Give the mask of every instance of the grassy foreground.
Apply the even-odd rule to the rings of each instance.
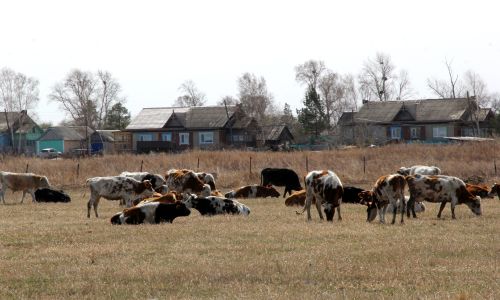
[[[241,201],[253,209],[249,217],[229,216],[201,217],[195,209],[189,217],[175,219],[173,224],[129,226],[113,226],[108,222],[111,215],[120,210],[116,201],[101,200],[99,208],[101,218],[86,219],[86,198],[81,197],[85,190],[76,178],[59,175],[76,162],[31,160],[30,168],[39,168],[37,173],[47,174],[55,185],[70,187],[71,204],[32,204],[29,195],[23,204],[18,204],[21,194],[6,193],[7,205],[0,204],[0,299],[35,298],[39,299],[208,298],[288,299],[347,298],[398,298],[462,299],[495,298],[500,294],[500,202],[497,198],[483,200],[483,216],[475,217],[464,204],[457,207],[457,220],[452,220],[449,205],[444,209],[442,221],[436,218],[438,204],[427,204],[427,211],[403,225],[366,224],[365,206],[346,204],[342,206],[343,221],[320,222],[316,210],[312,211],[313,221],[308,223],[304,215],[296,215],[297,208],[284,207],[284,199],[253,199]],[[423,156],[417,158],[417,152],[406,154],[408,148],[393,148],[362,150],[309,153],[309,164],[332,165],[343,181],[368,188],[379,176],[398,166],[419,162],[437,165],[454,174],[476,174],[485,176],[489,184],[499,179],[492,175],[490,147],[482,150],[456,147],[426,149]],[[258,176],[245,177],[246,159],[238,165],[237,157],[227,157],[219,166],[219,181],[224,190],[248,181],[257,181]],[[127,169],[119,159],[88,169],[82,168],[80,177]],[[278,158],[289,159],[291,167],[302,166],[304,153],[278,155],[273,153],[269,157],[276,166]],[[181,168],[186,161],[196,167],[196,157],[207,153],[191,154],[192,158],[174,156]],[[367,154],[370,162],[366,173],[360,172],[359,158]],[[13,160],[4,160],[1,170],[12,170]],[[264,153],[253,154],[260,162],[268,159]],[[166,169],[171,162],[160,161],[161,168]],[[129,157],[136,164],[142,157]],[[214,160],[221,159],[216,152]],[[17,169],[26,166],[18,163]],[[91,165],[90,160],[81,165]]]

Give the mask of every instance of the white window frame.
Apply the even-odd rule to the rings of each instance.
[[[166,133],[162,133],[161,136],[161,140],[164,141],[171,142],[172,140],[172,133],[170,132]],[[167,137],[169,138],[166,138]]]
[[[214,142],[214,132],[199,132],[198,137],[199,135],[199,144],[213,144]]]
[[[153,141],[153,137],[152,134],[144,133],[142,133],[137,135],[137,140],[140,141]]]
[[[391,139],[399,139],[397,140],[401,139],[401,127],[392,127],[390,128],[391,132]]]
[[[440,138],[445,137],[447,136],[447,132],[448,128],[445,126],[440,126],[438,127],[433,127],[433,138]]]
[[[421,130],[420,127],[410,127],[410,138],[417,139],[415,138],[420,138],[420,134]]]
[[[189,133],[179,133],[179,145],[189,145]]]

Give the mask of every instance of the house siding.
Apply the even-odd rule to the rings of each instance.
[[[42,149],[49,148],[53,148],[62,153],[64,153],[65,148],[64,147],[64,141],[60,140],[43,140],[41,141],[37,141],[36,144],[36,153],[39,154],[41,150]]]

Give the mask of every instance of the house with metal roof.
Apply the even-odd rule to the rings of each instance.
[[[0,152],[34,153],[35,151],[35,141],[43,134],[43,130],[37,124],[28,114],[26,110],[18,112],[0,112]]]
[[[256,136],[261,131],[255,119],[245,115],[240,106],[205,106],[203,107],[178,107],[144,108],[131,122],[124,131],[132,133],[132,149],[138,153],[154,151],[178,151],[188,149],[218,149],[228,147],[256,147]]]
[[[284,147],[288,147],[290,143],[295,139],[287,126],[283,124],[284,125],[274,125],[262,126],[262,132],[259,136],[259,141],[261,145],[269,147],[274,150],[279,150],[280,146]]]
[[[62,153],[71,153],[72,150],[79,149],[87,149],[87,135],[90,139],[90,136],[95,132],[90,127],[82,126],[57,126],[53,127],[49,127],[36,143],[36,148],[37,154],[40,153],[41,149],[49,148],[53,148]]]
[[[382,144],[393,141],[416,142],[444,142],[446,137],[479,136],[488,136],[493,132],[490,123],[495,114],[488,108],[479,108],[474,100],[470,98],[459,98],[457,99],[438,99],[374,102],[364,102],[358,112],[345,112],[338,121],[340,129],[341,143],[346,144],[364,143],[377,144]]]

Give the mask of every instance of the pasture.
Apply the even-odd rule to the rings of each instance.
[[[27,164],[30,171],[48,176],[53,185],[65,189],[72,196],[72,202],[66,204],[32,203],[29,196],[19,205],[20,193],[6,193],[6,205],[0,204],[0,298],[59,298],[248,298],[252,299],[275,298],[459,298],[463,299],[494,298],[500,293],[500,202],[497,198],[482,200],[483,215],[476,218],[464,204],[457,207],[457,220],[452,220],[449,203],[440,221],[436,217],[439,204],[427,203],[427,211],[401,225],[366,223],[366,207],[352,204],[342,205],[343,221],[320,222],[316,210],[312,211],[313,222],[306,222],[306,216],[294,213],[301,208],[285,207],[283,198],[240,200],[253,210],[249,217],[229,216],[201,217],[195,209],[189,217],[177,218],[173,224],[126,226],[112,226],[108,219],[121,209],[116,201],[101,200],[99,207],[100,218],[86,218],[86,205],[89,194],[83,184],[87,177],[119,174],[123,171],[138,171],[142,160],[144,170],[162,174],[171,167],[196,169],[200,158],[199,170],[218,172],[217,187],[224,191],[244,184],[259,183],[259,171],[265,167],[288,167],[305,174],[306,156],[309,170],[324,168],[333,169],[345,184],[369,188],[380,175],[392,173],[400,167],[415,164],[438,165],[444,173],[464,178],[473,175],[484,177],[488,184],[500,181],[500,176],[494,174],[494,160],[500,153],[500,146],[496,143],[446,146],[394,145],[381,148],[288,153],[218,152],[190,152],[176,155],[112,156],[75,161],[4,157],[0,164],[0,170],[24,172]],[[252,174],[248,168],[252,156]],[[363,173],[363,156],[367,164]]]

